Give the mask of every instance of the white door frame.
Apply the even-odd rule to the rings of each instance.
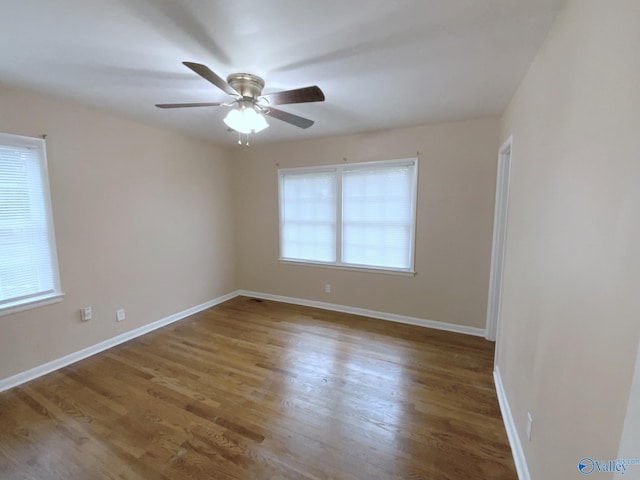
[[[501,308],[502,286],[507,224],[512,144],[511,135],[503,144],[499,151],[497,171],[492,252],[489,289],[485,338],[492,341],[496,341]]]

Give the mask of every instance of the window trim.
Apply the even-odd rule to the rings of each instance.
[[[29,297],[29,299],[6,303],[5,305],[0,308],[0,317],[3,316],[23,311],[48,305],[61,302],[65,294],[61,292],[50,293],[36,297]]]
[[[45,292],[6,300],[4,304],[0,305],[0,316],[43,306],[62,301],[64,294],[61,289],[58,258],[52,207],[45,139],[4,133],[0,133],[0,144],[12,147],[30,148],[38,151],[40,172],[42,181],[42,198],[44,203],[43,207],[45,212],[47,221],[48,241],[50,249],[51,266],[52,270],[53,289]]]
[[[278,181],[278,236],[278,257],[279,263],[289,265],[310,266],[352,271],[389,274],[407,276],[415,276],[417,273],[415,269],[415,251],[417,231],[418,178],[419,172],[419,157],[409,157],[399,159],[340,164],[321,166],[284,168],[277,169]],[[360,168],[369,168],[374,165],[379,167],[395,165],[411,165],[415,167],[411,188],[413,201],[411,214],[412,224],[412,231],[410,237],[410,268],[381,267],[369,265],[363,265],[341,262],[343,245],[342,226],[342,214],[343,206],[342,185],[343,181],[342,174],[345,170],[354,170]],[[325,172],[336,172],[336,234],[335,239],[336,245],[336,262],[327,262],[289,258],[283,257],[282,253],[283,203],[283,186],[284,176],[288,173],[321,173]]]

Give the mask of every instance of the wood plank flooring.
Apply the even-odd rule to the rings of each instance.
[[[0,394],[0,479],[244,479],[447,480],[479,479],[516,480],[516,476],[492,381],[493,345],[484,339],[314,309],[240,297],[6,392]]]

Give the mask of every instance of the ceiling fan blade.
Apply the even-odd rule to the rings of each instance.
[[[263,95],[261,96],[266,97],[271,105],[276,105],[315,102],[320,102],[325,100],[324,92],[317,86],[311,86]]]
[[[155,104],[156,107],[165,109],[178,108],[202,107],[219,106],[223,104],[219,103],[214,103],[208,102],[210,103],[188,103],[166,104]]]
[[[212,71],[206,66],[201,64],[190,62],[183,62],[183,64],[202,77],[226,93],[232,96],[239,95],[227,82]]]
[[[298,127],[304,129],[308,128],[314,124],[314,121],[280,110],[269,108],[270,109],[264,113],[269,116],[288,123]]]

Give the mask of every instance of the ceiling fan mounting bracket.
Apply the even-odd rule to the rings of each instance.
[[[243,97],[248,97],[256,100],[261,94],[265,84],[263,79],[255,75],[247,73],[236,73],[228,75],[227,79],[227,83]]]

